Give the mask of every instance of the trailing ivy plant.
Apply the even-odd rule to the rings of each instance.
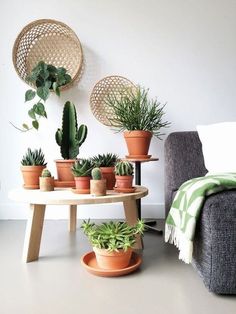
[[[28,112],[28,116],[32,119],[31,126],[25,123],[22,124],[22,128],[17,127],[11,123],[14,127],[23,132],[26,132],[32,129],[38,130],[39,126],[39,119],[42,117],[47,119],[47,114],[45,108],[45,104],[50,95],[50,91],[55,91],[56,95],[60,97],[60,87],[68,84],[71,80],[71,76],[68,74],[66,69],[62,67],[56,67],[50,64],[46,64],[44,61],[40,61],[33,69],[26,79],[29,82],[34,84],[36,90],[30,89],[25,92],[25,102],[28,102],[34,100],[34,103],[32,107]]]

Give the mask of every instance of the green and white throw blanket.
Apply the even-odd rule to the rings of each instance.
[[[173,201],[170,211],[166,220],[165,235],[165,241],[174,244],[180,250],[179,259],[183,260],[186,263],[191,263],[192,259],[193,246],[193,242],[197,220],[207,196],[211,195],[224,190],[236,189],[236,173],[225,173],[227,174],[212,175],[191,179],[182,184],[177,193]]]

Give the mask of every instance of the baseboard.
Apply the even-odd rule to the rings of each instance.
[[[87,218],[96,219],[124,219],[124,213],[123,208],[121,204],[105,204],[103,205],[84,205],[78,206],[78,219],[89,219]],[[12,204],[0,204],[0,220],[27,219],[28,215],[28,209],[26,204]],[[160,204],[142,204],[142,218],[153,218],[155,219],[164,218],[164,204]],[[52,205],[47,207],[46,214],[46,219],[68,219],[68,210],[66,206],[56,206]]]

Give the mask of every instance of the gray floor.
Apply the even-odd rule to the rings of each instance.
[[[145,248],[143,256],[143,265],[139,271],[128,276],[116,278],[103,278],[94,276],[86,272],[80,264],[80,256],[91,249],[86,239],[78,228],[76,235],[70,235],[67,231],[67,221],[46,221],[44,228],[39,261],[27,264],[21,263],[21,257],[25,226],[25,221],[0,221],[0,314],[7,314],[70,314],[79,313],[114,314],[118,313],[131,314],[151,313],[212,314],[223,313],[227,314],[236,313],[236,297],[225,297],[212,294],[207,291],[202,282],[191,266],[178,261],[176,249],[170,245],[163,244],[163,238],[152,233],[146,233],[144,239]]]

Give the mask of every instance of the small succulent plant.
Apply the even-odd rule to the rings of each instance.
[[[41,174],[41,177],[51,177],[51,172],[46,168],[44,169],[43,170]]]
[[[116,162],[115,169],[115,174],[119,176],[128,176],[133,175],[133,166],[130,162],[126,161],[121,161],[117,163]]]
[[[100,169],[96,167],[97,168],[92,169],[91,176],[92,174],[92,179],[95,180],[101,180],[102,178],[102,174]]]
[[[74,176],[76,177],[80,177],[91,176],[91,172],[93,168],[93,165],[91,160],[89,159],[82,159],[75,161],[75,162],[71,169]]]
[[[130,226],[125,222],[114,222],[112,221],[103,223],[99,225],[96,225],[89,220],[83,222],[81,227],[84,233],[88,238],[93,247],[102,249],[106,249],[109,251],[118,251],[122,249],[126,250],[130,248],[135,244],[136,240],[136,234],[142,234],[145,228],[143,220],[139,220],[134,226]]]
[[[26,153],[23,157],[21,161],[22,166],[45,166],[46,164],[44,154],[41,149],[42,148],[38,149],[32,150],[29,148],[28,148]]]
[[[118,155],[111,153],[108,153],[104,154],[99,154],[93,157],[92,160],[95,166],[98,167],[111,167],[115,166],[115,164],[119,159]]]

